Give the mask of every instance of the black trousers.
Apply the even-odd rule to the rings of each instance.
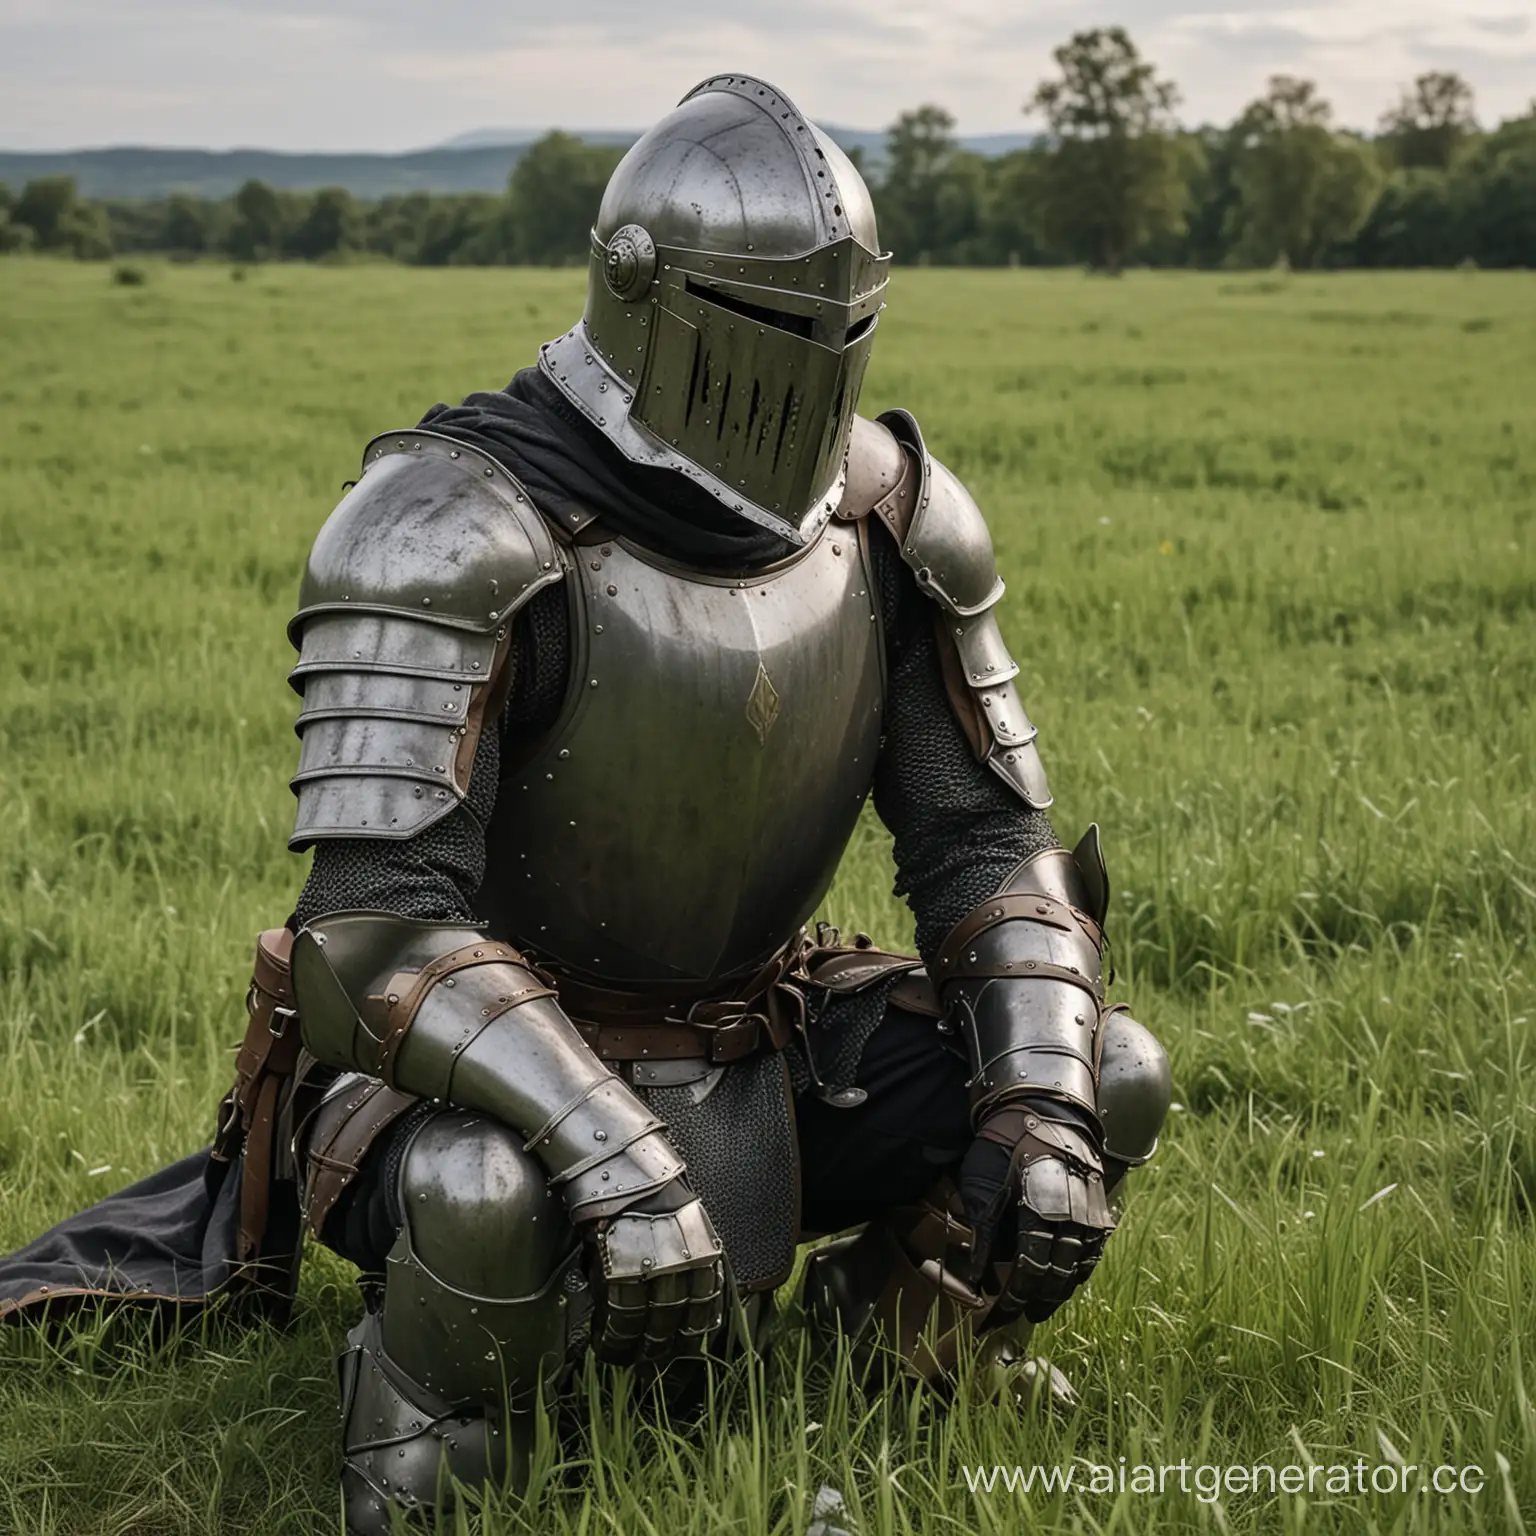
[[[868,1094],[864,1104],[848,1109],[833,1108],[808,1091],[795,1098],[802,1175],[801,1206],[802,1229],[808,1234],[832,1232],[874,1219],[891,1208],[916,1201],[946,1172],[954,1172],[972,1140],[966,1062],[945,1045],[934,1021],[890,1006],[863,1048],[853,1081]]]

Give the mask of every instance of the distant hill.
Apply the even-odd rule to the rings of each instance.
[[[442,148],[396,155],[284,153],[252,149],[213,151],[127,147],[44,153],[0,152],[0,180],[14,187],[39,176],[74,175],[82,195],[93,198],[154,198],[181,191],[212,199],[227,196],[252,177],[280,189],[303,191],[338,185],[367,200],[403,192],[498,192],[505,189],[510,172],[527,143],[463,149]]]
[[[18,188],[29,179],[57,175],[73,175],[83,196],[91,198],[157,198],[179,191],[213,199],[228,196],[250,178],[280,189],[303,191],[337,185],[366,200],[408,192],[500,192],[518,158],[541,132],[527,129],[480,129],[463,134],[443,146],[401,154],[341,153],[289,153],[252,149],[221,151],[127,147],[37,153],[0,151],[0,182]],[[826,130],[844,149],[862,148],[869,166],[878,166],[884,156],[884,132],[833,127]],[[991,157],[1030,144],[1031,134],[990,134],[961,137],[963,147]],[[589,142],[627,146],[638,134],[612,130],[577,133]]]
[[[525,128],[485,128],[458,134],[435,148],[457,150],[496,147],[527,147],[550,130]],[[627,147],[639,137],[640,130],[570,130],[574,136],[592,144]]]
[[[540,135],[538,130],[483,128],[457,135],[440,148],[525,147]],[[878,164],[885,156],[886,130],[868,130],[823,124],[823,128],[844,150],[863,149],[867,163]],[[1035,140],[1035,134],[1020,132],[960,136],[959,141],[963,148],[988,157],[999,155],[1029,146]],[[629,145],[639,134],[635,132],[625,133],[604,131],[581,132],[578,136],[595,143]]]

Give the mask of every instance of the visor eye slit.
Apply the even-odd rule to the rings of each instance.
[[[686,282],[686,290],[691,298],[700,299],[730,313],[805,339],[812,339],[815,323],[810,317],[797,315],[746,301],[696,282],[690,277]]]

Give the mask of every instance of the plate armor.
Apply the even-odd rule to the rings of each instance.
[[[880,734],[881,646],[865,540],[857,528],[835,524],[782,563],[741,578],[708,576],[666,563],[618,539],[576,546],[566,558],[574,675],[561,721],[534,753],[504,778],[488,840],[488,870],[480,906],[493,925],[570,972],[624,982],[711,981],[759,966],[798,930],[824,897],[871,783]]]
[[[505,764],[479,906],[492,932],[574,975],[611,982],[709,982],[746,973],[786,944],[824,898],[873,779],[884,693],[883,647],[869,561],[870,517],[886,525],[942,616],[952,645],[953,702],[989,766],[1032,807],[1049,806],[1050,793],[993,610],[1003,591],[982,514],[952,475],[929,456],[910,417],[898,412],[876,424],[859,419],[849,455],[849,489],[834,521],[782,562],[737,578],[698,573],[582,527],[552,528],[520,486],[486,454],[428,432],[386,435],[368,446],[362,477],[317,539],[291,631],[301,649],[291,680],[303,695],[294,848],[328,837],[408,838],[448,813],[466,795],[475,745],[503,690],[499,674],[516,611],[543,586],[563,581],[569,596],[573,668],[560,721],[525,758]]]
[[[414,840],[468,804],[477,755],[513,688],[518,617],[536,595],[558,584],[566,600],[569,669],[557,718],[533,740],[504,740],[490,824],[466,816],[486,856],[474,923],[325,910],[296,936],[291,967],[305,1047],[339,1082],[302,1132],[308,1219],[317,1232],[384,1126],[407,1115],[392,1191],[409,1206],[376,1307],[353,1334],[345,1371],[348,1521],[358,1533],[388,1530],[391,1505],[438,1504],[441,1468],[471,1481],[513,1475],[529,1444],[530,1384],[556,1391],[587,1338],[605,1359],[652,1364],[711,1349],[729,1326],[728,1285],[750,1300],[788,1276],[798,1235],[799,1183],[783,1046],[807,1029],[808,998],[908,979],[908,1009],[952,1012],[971,1051],[977,1113],[1013,1112],[1018,1088],[1039,1071],[1082,1123],[1049,1126],[1027,1177],[1051,1220],[1109,1219],[1087,1163],[1103,1149],[1095,1091],[1103,1046],[1096,890],[1029,873],[928,985],[913,959],[817,945],[802,928],[826,894],[874,781],[891,704],[873,541],[889,540],[931,604],[944,694],[973,753],[1020,807],[1041,812],[1052,800],[995,615],[1003,587],[982,513],[904,411],[866,421],[854,409],[886,285],[867,189],[838,150],[765,82],[725,75],[704,83],[624,158],[596,220],[584,320],[541,352],[542,375],[640,475],[666,470],[782,539],[783,557],[728,576],[668,559],[571,500],[543,507],[502,460],[450,433],[396,431],[368,445],[361,476],[317,537],[292,625],[302,706],[294,847]],[[954,1277],[923,1245],[953,1224],[925,1216],[815,1265],[816,1312],[862,1335],[904,1284]],[[1114,1054],[1126,1164],[1148,1153],[1162,1114],[1137,1099],[1158,1048],[1121,1029]],[[1065,1227],[1048,1227],[1000,1287],[1056,1273]],[[828,1105],[858,1105],[863,1090],[824,1084],[807,1068]],[[1059,895],[1075,949],[1044,927]],[[538,1240],[500,1258],[509,1235],[537,1223]],[[1012,971],[1046,958],[1052,985]]]

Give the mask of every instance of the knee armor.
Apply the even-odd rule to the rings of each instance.
[[[447,1476],[471,1484],[521,1479],[525,1470],[540,1398],[552,1400],[586,1336],[589,1290],[580,1265],[580,1243],[544,1172],[516,1135],[483,1116],[446,1111],[426,1121],[411,1138],[397,1175],[402,1224],[387,1262],[383,1301],[350,1334],[342,1362],[344,1489],[349,1529],[363,1536],[389,1531],[391,1504],[407,1509],[440,1506],[447,1500]]]

